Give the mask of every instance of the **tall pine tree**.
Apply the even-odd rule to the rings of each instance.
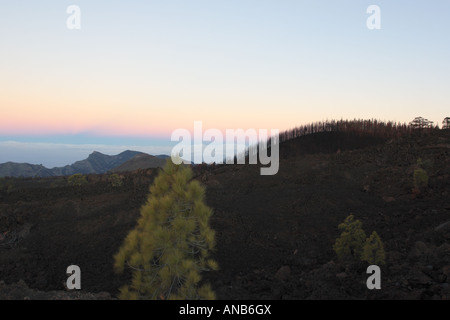
[[[117,272],[122,272],[126,266],[132,269],[132,284],[121,288],[120,299],[214,299],[215,295],[211,288],[208,284],[200,286],[201,272],[209,270],[217,270],[217,262],[209,258],[210,251],[215,247],[215,234],[208,224],[213,211],[204,202],[204,189],[197,180],[192,180],[192,171],[187,165],[174,165],[169,157],[165,167],[156,178],[150,189],[150,194],[147,202],[141,209],[141,215],[138,221],[136,228],[129,233],[119,251],[115,256],[115,268]]]

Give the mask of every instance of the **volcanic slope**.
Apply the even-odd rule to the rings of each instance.
[[[387,141],[376,141],[357,146],[322,149],[317,146],[328,141],[332,133],[317,134],[310,142],[318,148],[308,154],[286,153],[281,143],[279,173],[273,176],[260,176],[260,165],[198,166],[194,168],[197,179],[206,186],[206,201],[214,211],[210,224],[216,232],[216,249],[213,255],[220,267],[219,271],[204,274],[204,281],[210,282],[219,299],[449,299],[450,231],[450,183],[450,130],[436,130],[428,132],[417,132]],[[83,292],[90,293],[108,292],[114,298],[121,286],[130,282],[130,272],[117,276],[113,271],[113,258],[128,232],[136,225],[140,208],[146,201],[148,189],[159,169],[150,169],[120,174],[124,184],[114,189],[108,181],[108,175],[87,175],[88,184],[82,189],[68,186],[65,178],[5,179],[0,180],[0,231],[3,235],[0,241],[0,276],[6,285],[13,285],[21,279],[32,289],[46,292],[63,289],[66,267],[75,263],[82,269]],[[382,266],[382,290],[367,290],[366,262],[339,263],[332,247],[340,232],[337,227],[350,213],[360,220],[368,237],[375,230],[383,241],[386,253],[386,265]],[[429,177],[428,187],[420,193],[414,192],[413,174],[420,158]]]

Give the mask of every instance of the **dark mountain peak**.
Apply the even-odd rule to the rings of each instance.
[[[151,155],[144,153],[138,153],[132,158],[116,167],[111,170],[113,172],[121,172],[132,171],[140,169],[147,169],[152,168],[163,167],[166,161],[164,159]]]
[[[139,154],[144,154],[143,152],[128,150],[122,152],[117,156],[122,156],[133,157]]]
[[[13,177],[26,177],[43,176],[47,176],[51,175],[51,170],[46,168],[41,164],[37,165],[25,163],[6,162],[8,163],[0,164],[0,177],[8,176]]]
[[[108,155],[102,153],[97,151],[93,151],[88,157],[89,160],[89,158],[104,157],[108,157]]]

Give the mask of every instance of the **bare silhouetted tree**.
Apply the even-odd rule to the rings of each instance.
[[[442,129],[450,129],[450,117],[447,117],[443,120],[442,125]]]
[[[433,122],[429,120],[422,117],[416,117],[414,120],[409,123],[409,126],[413,128],[414,129],[418,129],[433,128]]]

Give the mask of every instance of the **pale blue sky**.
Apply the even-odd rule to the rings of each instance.
[[[449,116],[450,50],[450,0],[426,1],[333,1],[329,0],[291,1],[242,0],[124,1],[81,0],[61,1],[2,0],[0,7],[0,141],[38,142],[76,144],[162,146],[162,139],[181,126],[191,130],[194,120],[204,121],[206,126],[220,128],[277,128],[281,130],[313,121],[346,118],[370,118],[408,122],[418,115],[440,124],[444,117]],[[66,7],[74,4],[81,8],[81,30],[68,30],[66,26]],[[368,5],[378,5],[381,9],[381,30],[369,30],[366,26]],[[0,163],[13,159],[14,152],[0,145]],[[35,152],[28,157],[35,163],[46,163],[48,156]]]

